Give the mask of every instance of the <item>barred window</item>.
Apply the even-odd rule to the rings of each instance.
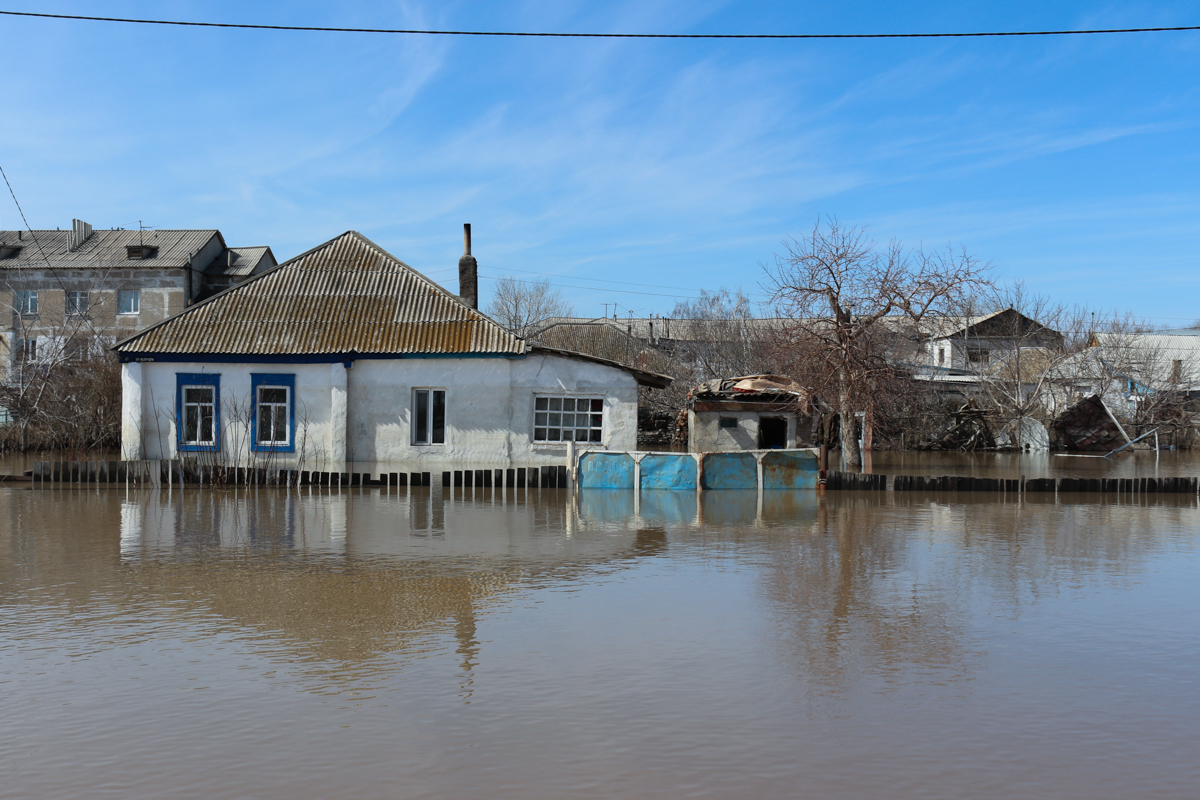
[[[597,443],[602,442],[603,422],[603,398],[584,397],[535,396],[534,441],[543,442],[569,441]]]

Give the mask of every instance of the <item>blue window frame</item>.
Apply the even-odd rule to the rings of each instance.
[[[259,452],[295,452],[295,374],[255,374],[251,373],[251,382],[253,397],[252,430],[252,448]]]
[[[177,373],[177,393],[176,416],[177,447],[180,452],[213,452],[220,450],[220,374]]]

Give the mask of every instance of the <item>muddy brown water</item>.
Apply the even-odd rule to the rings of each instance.
[[[635,507],[629,493],[472,490],[446,495],[437,489],[246,491],[0,490],[0,756],[2,797],[240,798],[572,798],[576,797],[1179,798],[1200,795],[1200,509],[1192,496],[998,498],[994,495],[892,493],[768,493],[760,505],[754,492],[646,493]],[[1186,458],[1169,474],[1200,475]],[[915,474],[951,474],[948,460]]]

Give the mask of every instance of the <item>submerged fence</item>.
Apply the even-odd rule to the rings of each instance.
[[[1148,494],[1152,493],[1197,494],[1200,490],[1200,479],[1195,477],[1121,478],[1047,478],[1024,479],[982,478],[964,476],[894,476],[889,484],[888,475],[829,472],[826,487],[834,490],[909,491],[942,492],[1044,493]]]
[[[428,471],[369,473],[202,465],[186,460],[144,460],[140,461],[73,461],[35,462],[28,477],[36,487],[54,484],[80,484],[98,486],[250,486],[403,487],[427,487],[432,485],[435,474]],[[568,486],[567,468],[561,464],[540,467],[441,471],[441,485],[458,487],[564,488]]]
[[[770,491],[815,489],[819,484],[815,461],[803,453],[778,451],[764,456],[742,453],[697,455],[648,452],[635,460],[625,453],[590,452],[579,459],[579,487],[584,488],[662,490],[760,489]],[[37,461],[28,475],[35,487],[62,484],[102,486],[214,486],[425,487],[433,485],[437,471],[369,473],[201,465],[187,460],[108,461]],[[824,489],[835,491],[971,492],[1002,493],[1200,494],[1200,479],[1191,477],[1091,478],[985,478],[965,476],[897,476],[829,471],[824,480]],[[569,488],[573,483],[571,471],[563,464],[536,467],[471,469],[440,471],[440,486],[456,488]]]

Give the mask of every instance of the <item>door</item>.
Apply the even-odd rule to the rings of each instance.
[[[759,440],[758,445],[759,449],[785,449],[787,445],[787,419],[780,417],[761,417],[759,421]]]

